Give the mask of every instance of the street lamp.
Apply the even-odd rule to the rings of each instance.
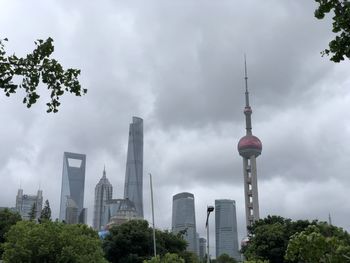
[[[208,225],[209,221],[208,223],[210,213],[214,211],[214,207],[212,206],[207,206],[207,217],[206,221],[207,235],[207,263],[211,262],[209,260],[209,223]]]

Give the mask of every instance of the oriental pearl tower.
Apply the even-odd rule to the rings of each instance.
[[[244,184],[245,200],[246,222],[247,227],[252,225],[255,221],[259,219],[259,209],[258,192],[257,177],[256,158],[261,154],[262,148],[262,144],[258,137],[254,136],[252,132],[251,118],[252,110],[249,104],[248,82],[246,60],[245,61],[245,106],[244,111],[246,126],[246,135],[239,140],[238,145],[238,150],[239,154],[243,157],[243,166]]]

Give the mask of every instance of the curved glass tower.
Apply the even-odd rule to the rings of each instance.
[[[176,234],[180,232],[182,233],[184,238],[188,243],[187,250],[198,254],[197,239],[196,226],[195,213],[195,209],[194,196],[192,193],[184,192],[173,196],[172,221],[172,232]]]
[[[129,127],[129,136],[127,158],[125,180],[124,195],[124,199],[128,199],[133,202],[136,208],[136,213],[139,218],[143,218],[143,120],[138,117],[133,117],[133,121]]]
[[[61,221],[69,219],[70,222],[86,223],[86,210],[87,209],[83,208],[84,202],[84,193],[85,175],[86,159],[86,155],[76,153],[64,152],[63,161],[62,183],[61,192],[60,213],[59,218]],[[72,215],[67,214],[67,211],[71,211],[71,209],[66,209],[71,207],[74,202],[76,209],[74,219]]]

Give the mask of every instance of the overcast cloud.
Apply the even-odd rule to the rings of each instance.
[[[34,194],[40,185],[46,198],[50,201],[54,217],[58,217],[61,186],[62,160],[64,150],[87,154],[85,205],[89,208],[88,221],[92,223],[94,189],[106,164],[107,175],[114,187],[114,198],[123,196],[128,128],[132,115],[144,118],[144,203],[146,220],[151,218],[148,173],[153,173],[156,226],[168,230],[171,226],[172,195],[184,191],[193,192],[196,203],[197,229],[201,236],[205,236],[206,205],[213,205],[215,199],[227,198],[236,200],[240,240],[245,234],[242,162],[236,148],[238,140],[245,134],[243,109],[244,103],[243,55],[247,53],[250,95],[253,112],[253,132],[263,142],[263,153],[257,160],[261,217],[276,213],[284,217],[327,220],[330,212],[334,224],[350,230],[349,215],[350,203],[346,202],[350,182],[348,173],[349,159],[350,118],[349,114],[350,92],[349,62],[334,64],[319,55],[332,37],[329,20],[319,21],[312,16],[316,5],[312,0],[277,1],[227,1],[196,0],[172,1],[153,0],[147,1],[38,1],[0,0],[0,38],[10,38],[6,45],[8,52],[23,55],[32,50],[36,39],[50,37],[54,38],[55,56],[66,67],[73,67],[82,69],[80,80],[89,93],[81,98],[65,95],[58,114],[47,114],[45,105],[48,94],[42,85],[40,102],[28,109],[21,103],[23,94],[19,92],[10,98],[0,96],[0,206],[14,206],[16,193],[21,184],[26,194]],[[214,216],[211,220],[212,237],[214,241]]]

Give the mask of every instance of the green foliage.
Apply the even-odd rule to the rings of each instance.
[[[24,90],[26,94],[23,101],[29,109],[40,97],[37,91],[37,87],[39,84],[40,80],[45,84],[50,92],[50,96],[51,100],[47,103],[48,108],[47,112],[57,112],[60,104],[59,99],[66,91],[78,96],[84,95],[87,91],[86,89],[82,89],[78,79],[81,70],[71,68],[64,70],[62,66],[57,60],[50,58],[50,57],[54,50],[53,39],[49,37],[46,41],[40,40],[35,41],[36,48],[29,54],[22,58],[15,55],[7,56],[4,47],[4,42],[8,40],[6,38],[0,41],[0,88],[4,91],[6,96],[9,96],[14,93],[20,88]],[[19,79],[23,79],[19,84],[15,84],[14,81]]]
[[[163,257],[157,256],[158,257],[154,257],[149,260],[146,260],[142,263],[185,263],[184,259],[183,259],[176,254],[172,253],[166,253]]]
[[[269,261],[267,260],[247,260],[249,261],[244,261],[244,263],[269,263]]]
[[[92,229],[85,225],[69,225],[57,222],[45,221],[41,224],[37,224],[31,221],[22,221],[11,227],[6,236],[6,241],[3,246],[4,250],[3,257],[4,262],[44,262],[48,263],[65,262],[83,263],[87,262],[104,263],[108,262],[103,257],[103,252],[101,248],[101,243],[96,232]]]
[[[110,262],[117,263],[131,262],[134,263],[141,263],[145,260],[150,259],[153,255],[153,241],[152,228],[150,228],[147,221],[141,220],[132,220],[121,225],[112,227],[109,235],[107,235],[103,242],[103,247],[106,257]],[[186,249],[186,242],[179,237],[166,231],[164,232],[157,230],[156,232],[157,248],[157,252],[161,257],[168,253],[173,253],[180,254]]]
[[[31,211],[29,213],[29,220],[32,221],[36,219],[37,210],[36,207],[36,203],[33,203],[32,208],[31,206]]]
[[[184,251],[179,254],[185,261],[185,263],[199,263],[199,259],[197,255],[195,253],[188,251]]]
[[[266,218],[255,222],[252,227],[248,227],[250,234],[249,241],[247,245],[241,249],[247,260],[267,260],[273,263],[279,263],[284,262],[284,257],[290,237],[294,234],[303,230],[311,224],[316,224],[316,221],[311,222],[302,220],[294,221],[278,216],[269,216]]]
[[[285,258],[290,261],[297,262],[301,262],[316,263],[320,262],[335,263],[341,263],[350,262],[350,235],[342,229],[323,223],[310,226],[303,231],[292,236],[289,242]]]
[[[8,232],[12,225],[14,225],[19,221],[21,221],[21,217],[19,213],[10,211],[10,210],[6,208],[6,209],[0,211],[0,259],[3,252],[1,245],[1,244],[5,242],[5,234]]]
[[[216,263],[237,263],[237,260],[233,258],[226,254],[221,254],[218,258],[217,256]]]
[[[319,19],[323,19],[328,12],[329,14],[332,10],[333,15],[332,19],[333,21],[332,25],[333,29],[332,30],[336,35],[334,39],[329,43],[329,48],[321,52],[322,55],[332,55],[330,59],[335,62],[339,62],[345,59],[344,57],[350,58],[350,2],[347,0],[315,0],[319,5],[315,12],[315,17]]]
[[[51,210],[50,205],[48,200],[46,200],[45,203],[44,207],[41,212],[40,219],[41,223],[43,220],[47,220],[51,221]]]

